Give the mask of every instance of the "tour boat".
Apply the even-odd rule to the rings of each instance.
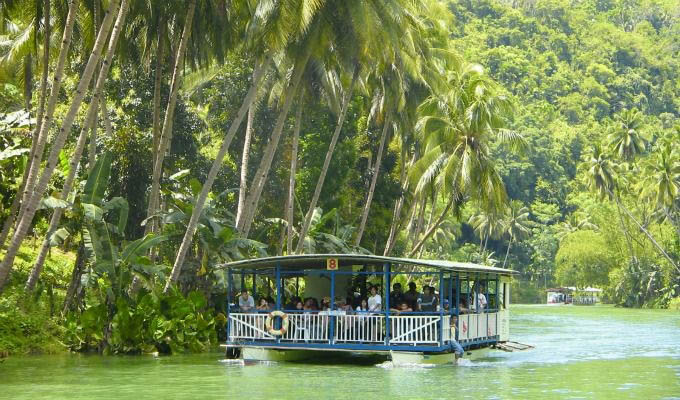
[[[226,340],[227,357],[250,361],[283,361],[313,359],[327,359],[340,354],[380,355],[396,364],[431,364],[454,363],[458,357],[475,358],[485,355],[490,349],[521,350],[527,347],[509,341],[509,315],[510,281],[514,270],[460,262],[398,258],[357,254],[315,254],[271,257],[231,262],[218,267],[225,269],[229,293]],[[423,275],[434,293],[438,306],[427,311],[395,311],[389,301],[405,296],[407,282]],[[246,301],[252,293],[270,294],[273,303],[268,310],[239,309],[239,295]],[[368,297],[371,286],[376,286],[382,303],[380,308],[372,311],[355,311],[357,298]],[[324,310],[298,309],[289,302],[294,298],[330,299],[330,307]],[[391,293],[394,282],[404,282],[402,293]],[[342,303],[346,297],[351,306]],[[240,294],[245,289],[249,294]],[[408,297],[413,301],[413,292]]]

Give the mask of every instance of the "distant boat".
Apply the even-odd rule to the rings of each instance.
[[[572,304],[577,305],[593,305],[599,303],[602,292],[602,289],[590,287],[583,288],[569,287],[561,287],[555,288],[547,289],[546,297],[547,297],[546,305],[568,305]]]

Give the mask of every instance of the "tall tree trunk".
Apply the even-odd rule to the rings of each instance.
[[[240,219],[246,202],[247,190],[248,169],[251,139],[252,135],[252,126],[254,121],[254,117],[256,109],[256,105],[254,101],[250,106],[248,111],[245,135],[242,155],[242,159],[240,173],[239,195],[236,218],[236,222]]]
[[[98,122],[97,119],[97,113],[96,111],[93,123],[91,125],[91,134],[89,142],[88,153],[88,171],[93,170],[96,158],[96,151],[97,129]],[[93,15],[94,19],[93,23],[95,36],[96,36],[99,29],[99,10],[100,2],[95,0],[94,4]],[[93,94],[96,90],[96,82],[93,82]]]
[[[20,186],[13,199],[9,213],[3,224],[2,230],[0,233],[0,250],[4,248],[4,244],[15,221],[16,217],[26,185],[31,163],[34,157],[39,139],[39,134],[45,109],[45,102],[47,95],[47,81],[49,73],[49,64],[50,16],[51,12],[50,4],[50,0],[45,0],[43,5],[44,25],[44,39],[42,65],[43,69],[41,79],[39,105],[38,107],[36,125],[32,130],[31,146],[27,164],[24,170]]]
[[[155,155],[151,190],[148,202],[147,218],[155,214],[159,200],[160,190],[160,179],[162,174],[164,157],[166,152],[169,149],[171,142],[173,117],[179,89],[181,82],[181,67],[191,30],[196,4],[196,0],[191,0],[188,7],[185,23],[175,59],[170,93],[164,119],[162,131],[157,151]],[[148,222],[144,233],[148,233],[154,224],[149,225]]]
[[[504,269],[509,255],[510,250],[514,237],[511,236],[506,253],[503,264],[503,267]]]
[[[152,145],[151,154],[157,155],[159,151],[159,146],[161,135],[161,94],[163,70],[163,57],[165,47],[163,41],[165,34],[165,22],[163,18],[159,18],[159,27],[157,41],[157,46],[156,63],[154,77],[153,119],[152,124]],[[145,227],[145,233],[157,230],[157,220],[151,219]],[[158,207],[158,202],[151,205],[155,211]]]
[[[382,133],[381,140],[376,158],[373,175],[371,181],[366,202],[363,209],[360,225],[355,240],[355,245],[359,246],[361,241],[370,209],[380,169],[383,152],[388,134],[389,126],[391,122],[389,112],[385,119]]]
[[[101,116],[102,114],[102,119],[105,129],[105,133],[107,138],[111,138],[113,134],[113,128],[109,117],[108,110],[106,104],[106,100],[107,99],[103,98],[99,101]]]
[[[95,67],[101,58],[101,53],[112,24],[115,12],[118,8],[119,0],[112,0],[102,23],[102,28],[98,35],[84,71],[79,82],[68,112],[57,135],[54,140],[46,165],[35,187],[34,192],[25,208],[17,229],[14,234],[9,248],[0,266],[0,293],[4,287],[15,257],[23,240],[26,235],[31,224],[37,208],[51,178],[58,161],[59,154],[65,143],[92,77]]]
[[[388,256],[391,252],[396,241],[396,232],[402,224],[401,213],[404,201],[404,196],[408,186],[408,182],[406,179],[407,166],[405,161],[406,151],[402,145],[402,152],[401,156],[402,160],[402,169],[400,175],[400,184],[401,192],[399,198],[395,203],[390,231],[388,237],[383,256]],[[415,153],[414,155],[414,161],[415,159]]]
[[[71,192],[75,180],[87,137],[87,133],[90,127],[95,124],[99,109],[103,88],[107,78],[120,34],[126,18],[128,6],[128,0],[122,0],[121,7],[114,27],[109,42],[107,53],[100,70],[95,85],[91,102],[88,107],[85,123],[78,138],[74,152],[71,157],[69,165],[69,171],[63,187],[60,198],[66,200]],[[63,210],[59,208],[54,210],[50,222],[45,238],[42,243],[40,251],[25,286],[25,291],[32,291],[43,268],[44,264],[50,245],[50,241],[51,237],[57,230]],[[89,166],[90,171],[93,166]]]
[[[455,196],[451,195],[450,199],[445,208],[435,223],[431,225],[424,235],[420,240],[413,248],[409,254],[410,257],[417,253],[427,240],[435,231],[443,221],[451,208],[453,204]]]
[[[28,174],[23,185],[23,193],[17,193],[17,196],[21,197],[20,209],[17,222],[21,220],[22,216],[29,201],[33,194],[36,181],[40,170],[40,166],[53,117],[61,86],[64,69],[70,47],[75,20],[77,16],[79,0],[71,0],[62,38],[59,56],[54,74],[52,86],[46,108],[44,113],[41,117],[41,124],[35,127],[38,131],[35,149],[26,168],[28,168]],[[2,267],[0,267],[0,289],[2,286]],[[49,42],[45,44],[49,48]]]
[[[287,239],[286,243],[287,255],[293,254],[294,214],[295,189],[298,154],[299,135],[301,126],[303,103],[303,96],[300,96],[296,116],[291,148],[291,161],[289,181],[288,196],[286,212],[287,228]]]
[[[186,254],[192,243],[193,236],[197,228],[198,222],[207,198],[215,179],[222,166],[223,160],[227,152],[231,142],[242,122],[248,110],[255,99],[258,89],[260,81],[269,62],[267,61],[254,71],[253,81],[251,87],[246,95],[241,106],[224,139],[216,157],[212,165],[206,180],[203,185],[195,205],[184,236],[176,257],[171,274],[165,285],[164,292],[167,293],[177,280],[180,274]]]
[[[78,248],[78,249],[70,283],[69,284],[62,308],[62,314],[66,314],[71,308],[72,301],[75,297],[78,290],[80,283],[82,274],[84,270],[85,260],[85,249],[82,238]]]
[[[342,107],[338,119],[324,162],[319,179],[316,186],[315,190],[299,236],[296,251],[299,255],[302,252],[305,238],[308,232],[313,214],[318,202],[328,169],[344,122],[357,78],[358,78],[359,69],[356,65],[353,72],[351,83],[344,97]]]
[[[286,87],[284,101],[276,121],[270,140],[265,149],[264,154],[253,180],[249,196],[247,197],[245,209],[237,223],[237,228],[243,237],[247,237],[257,208],[258,203],[268,175],[283,129],[288,113],[292,105],[293,100],[298,90],[299,83],[306,67],[311,54],[311,49],[307,48],[301,58],[296,61],[291,79]]]

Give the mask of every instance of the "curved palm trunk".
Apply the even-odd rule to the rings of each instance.
[[[252,224],[259,200],[272,164],[275,153],[278,146],[286,119],[289,112],[303,73],[306,67],[311,54],[311,49],[307,48],[304,55],[295,64],[292,77],[285,90],[285,98],[280,112],[278,116],[270,139],[265,149],[264,155],[261,161],[251,186],[250,194],[246,200],[246,205],[241,217],[237,222],[237,228],[243,237],[247,237]]]
[[[252,126],[256,109],[255,103],[253,101],[248,111],[246,129],[242,154],[242,158],[240,174],[239,197],[237,209],[236,220],[240,219],[246,202],[247,190],[248,166],[249,162],[250,146],[252,134]]]
[[[507,248],[506,253],[503,264],[503,267],[504,269],[509,255],[510,249],[514,238],[515,237],[511,236],[510,241]]]
[[[343,125],[356,81],[358,77],[358,67],[354,66],[352,80],[343,100],[343,104],[338,119],[324,162],[319,179],[318,181],[300,233],[296,249],[296,253],[300,254],[303,250],[304,240],[308,232],[313,214],[318,202],[328,169]]]
[[[52,86],[47,104],[47,108],[41,118],[41,124],[35,128],[38,130],[36,147],[27,167],[29,172],[27,177],[24,181],[23,192],[16,195],[21,197],[20,210],[17,221],[21,220],[30,199],[32,197],[35,185],[40,170],[40,166],[57,102],[60,89],[66,61],[70,47],[74,25],[77,14],[79,0],[71,0],[62,38],[59,56],[53,78]],[[2,285],[2,271],[0,271],[0,288]]]
[[[372,177],[368,194],[362,213],[361,221],[357,235],[355,239],[355,245],[359,246],[363,234],[370,209],[380,169],[382,156],[386,141],[390,122],[390,117],[389,113],[385,119],[379,147],[374,168],[374,172]]]
[[[645,235],[648,239],[662,256],[667,259],[672,266],[680,273],[680,268],[675,262],[663,248],[656,240],[653,236],[632,214],[620,201],[618,197],[613,193],[609,190],[608,190],[610,194],[617,204],[624,212],[638,227]]]
[[[98,122],[97,117],[97,113],[95,112],[94,120],[91,125],[91,134],[89,142],[88,151],[88,170],[91,171],[94,166],[96,159],[96,151],[97,129]],[[100,4],[99,1],[95,1],[94,4],[93,16],[94,18],[94,29],[95,37],[99,29],[99,8]],[[93,94],[96,89],[96,83],[93,83]]]
[[[121,8],[110,38],[106,57],[101,67],[94,89],[94,95],[89,105],[84,125],[77,140],[76,146],[69,162],[69,173],[63,186],[60,198],[66,200],[71,191],[76,178],[78,169],[87,138],[87,133],[90,127],[96,123],[99,108],[99,104],[102,100],[101,95],[111,65],[117,42],[123,27],[127,13],[128,0],[122,0]],[[46,257],[50,247],[50,239],[58,227],[63,210],[57,207],[52,214],[46,235],[42,243],[40,251],[25,286],[25,291],[32,291],[43,268]],[[93,167],[89,165],[90,171]]]
[[[147,214],[147,218],[155,214],[159,200],[160,190],[160,179],[162,174],[164,157],[171,144],[172,126],[174,114],[179,88],[181,81],[181,67],[191,30],[196,4],[196,0],[191,0],[186,16],[185,23],[175,59],[171,86],[171,90],[164,118],[162,133],[159,142],[159,146],[155,155],[151,190],[148,202]],[[154,224],[152,223],[146,225],[145,233],[148,233]]]
[[[406,151],[402,145],[401,157],[402,161],[401,172],[399,179],[401,189],[401,193],[394,206],[394,210],[392,213],[392,224],[390,224],[390,232],[387,238],[387,242],[385,245],[385,251],[383,252],[383,256],[388,256],[392,251],[397,235],[397,231],[403,223],[401,216],[401,210],[404,205],[404,195],[408,186],[408,182],[406,179],[406,167],[405,163],[406,155]],[[415,160],[415,154],[413,156]]]
[[[106,137],[111,138],[113,134],[113,130],[111,122],[109,117],[108,110],[106,104],[106,99],[100,99],[99,103],[100,107],[100,111],[102,116],[102,120],[104,125]]]
[[[410,257],[417,253],[427,240],[435,231],[443,221],[451,208],[453,204],[454,200],[454,196],[451,196],[450,199],[445,208],[434,224],[431,225],[424,235],[420,240],[413,248],[409,254],[409,258]]]
[[[114,19],[114,14],[119,4],[119,0],[113,0],[105,15],[101,29],[98,35],[84,71],[79,82],[69,110],[64,119],[58,134],[55,138],[45,167],[34,189],[34,193],[26,205],[18,227],[14,234],[9,248],[0,266],[0,291],[4,288],[8,275],[12,268],[14,259],[25,236],[31,224],[39,203],[45,191],[57,164],[59,154],[65,143],[92,77],[95,67],[100,60],[102,50]]]
[[[286,205],[287,234],[286,247],[288,255],[292,254],[293,248],[294,205],[295,195],[296,169],[297,169],[298,153],[299,135],[301,127],[302,113],[303,105],[302,96],[300,96],[296,117],[291,148],[291,161],[289,183],[287,204]]]
[[[44,114],[47,89],[47,81],[49,73],[49,59],[50,23],[51,5],[50,0],[44,0],[43,10],[44,20],[44,34],[42,75],[41,79],[39,104],[37,112],[36,126],[33,129],[31,141],[31,146],[28,159],[28,163],[24,169],[20,188],[15,195],[10,207],[10,211],[3,224],[2,230],[0,233],[0,250],[3,249],[11,228],[14,224],[17,212],[21,203],[21,198],[25,188],[30,168],[30,164],[34,157],[39,139],[39,134]]]
[[[204,206],[209,193],[216,177],[222,166],[223,160],[233,139],[245,116],[256,96],[261,78],[268,63],[264,63],[262,66],[254,71],[253,82],[242,104],[223,141],[219,151],[212,165],[206,180],[203,185],[195,205],[193,209],[192,214],[173,266],[172,272],[165,285],[164,292],[167,293],[179,277],[186,254],[190,247]]]
[[[152,154],[157,154],[160,140],[161,130],[160,122],[161,110],[161,97],[162,75],[162,71],[164,46],[162,41],[164,34],[165,23],[161,18],[159,25],[158,39],[154,83],[153,114],[153,124],[152,128],[153,136],[153,141]]]

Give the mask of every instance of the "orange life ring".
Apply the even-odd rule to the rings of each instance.
[[[265,323],[265,327],[268,333],[274,336],[280,336],[284,335],[287,331],[289,326],[288,315],[281,311],[273,311],[269,313],[266,319]],[[279,317],[282,319],[281,328],[279,329],[273,329],[273,322],[275,317]]]

